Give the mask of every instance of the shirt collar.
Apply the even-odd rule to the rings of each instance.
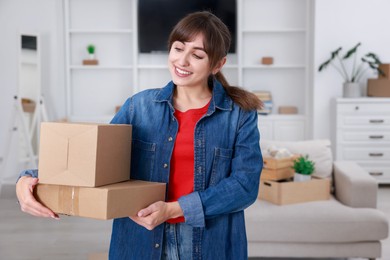
[[[214,112],[216,108],[223,110],[228,110],[228,111],[232,110],[233,101],[227,94],[224,87],[222,85],[217,79],[213,79],[213,85],[212,98],[210,104],[207,115]],[[171,81],[158,92],[154,100],[156,102],[167,102],[173,111],[174,110],[173,105],[173,92],[175,87],[174,83]]]

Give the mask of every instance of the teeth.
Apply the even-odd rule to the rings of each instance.
[[[175,68],[177,69],[175,70],[181,74],[183,74],[188,75],[192,73],[190,72],[189,72],[182,70],[178,68]]]

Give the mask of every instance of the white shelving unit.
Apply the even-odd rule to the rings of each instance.
[[[244,0],[239,2],[239,53],[238,66],[239,84],[252,91],[270,91],[273,99],[273,113],[266,116],[259,116],[259,127],[264,139],[288,140],[292,141],[305,139],[308,135],[309,101],[309,79],[310,55],[309,51],[311,34],[309,25],[311,12],[310,1],[306,0]],[[296,106],[298,110],[298,115],[277,115],[278,106]],[[273,65],[261,65],[261,57],[273,57],[274,61]]]
[[[134,18],[136,11],[136,0],[113,0],[109,1],[99,0],[94,1],[88,0],[64,0],[66,52],[66,62],[67,112],[70,121],[81,121],[108,122],[114,115],[116,106],[121,105],[127,97],[134,93],[133,84],[135,80],[136,54],[136,42]],[[99,61],[99,65],[82,65],[82,61],[87,58],[86,46],[93,43],[96,47],[96,57]]]
[[[110,1],[98,0],[91,4],[91,0],[65,0],[67,63],[68,113],[71,120],[92,121],[91,118],[98,121],[105,121],[114,115],[114,108],[124,102],[125,98],[144,89],[162,87],[170,80],[167,62],[168,55],[164,53],[138,54],[137,21],[137,0],[114,0]],[[310,112],[309,101],[309,76],[310,40],[311,34],[309,26],[311,17],[311,0],[237,0],[237,46],[236,53],[228,55],[228,61],[222,70],[231,84],[243,87],[251,91],[262,90],[272,92],[274,110],[272,114],[259,117],[259,126],[265,139],[301,140],[308,137],[308,120]],[[90,43],[95,43],[97,50],[98,66],[82,66],[82,59],[86,57],[86,46]],[[298,107],[298,115],[277,115],[277,108],[282,105]],[[261,58],[265,56],[273,56],[274,65],[261,65]]]

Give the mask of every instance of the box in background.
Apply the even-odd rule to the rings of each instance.
[[[261,62],[263,65],[271,65],[275,62],[274,61],[273,57],[262,57]]]
[[[278,180],[282,180],[292,178],[294,175],[294,169],[291,167],[286,167],[284,168],[277,169],[273,169],[263,168],[262,170],[260,179],[263,180],[274,180],[274,181]]]
[[[390,79],[390,64],[386,63],[387,64],[381,64],[379,65],[379,69],[383,72],[384,72],[385,75],[383,75],[379,74],[379,79]]]
[[[63,123],[45,122],[41,124],[39,162],[39,175],[40,183],[47,184],[94,187],[130,180],[131,143],[132,129],[131,125],[93,124]]]
[[[298,112],[298,108],[294,106],[280,106],[278,109],[278,113],[281,114],[297,114]]]
[[[367,94],[367,96],[372,97],[390,97],[390,79],[387,79],[384,78],[380,79],[368,79]]]
[[[284,205],[291,204],[314,201],[323,200],[328,200],[330,197],[330,179],[313,179],[309,181],[300,182],[288,181],[260,181],[259,193],[258,198],[279,205]]]
[[[34,196],[38,201],[58,214],[63,214],[73,216],[85,217],[104,220],[124,217],[136,215],[138,211],[157,201],[165,201],[166,184],[162,183],[133,180],[117,183],[94,188],[88,187],[84,187],[44,184],[38,184],[34,190]]]

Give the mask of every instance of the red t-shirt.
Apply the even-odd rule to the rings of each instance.
[[[194,178],[194,135],[195,125],[203,115],[207,112],[209,104],[199,109],[191,109],[184,112],[176,110],[175,115],[178,121],[179,127],[172,155],[168,191],[168,202],[177,201],[182,196],[189,194],[193,192]],[[184,222],[184,216],[166,221],[169,223],[175,223]]]

